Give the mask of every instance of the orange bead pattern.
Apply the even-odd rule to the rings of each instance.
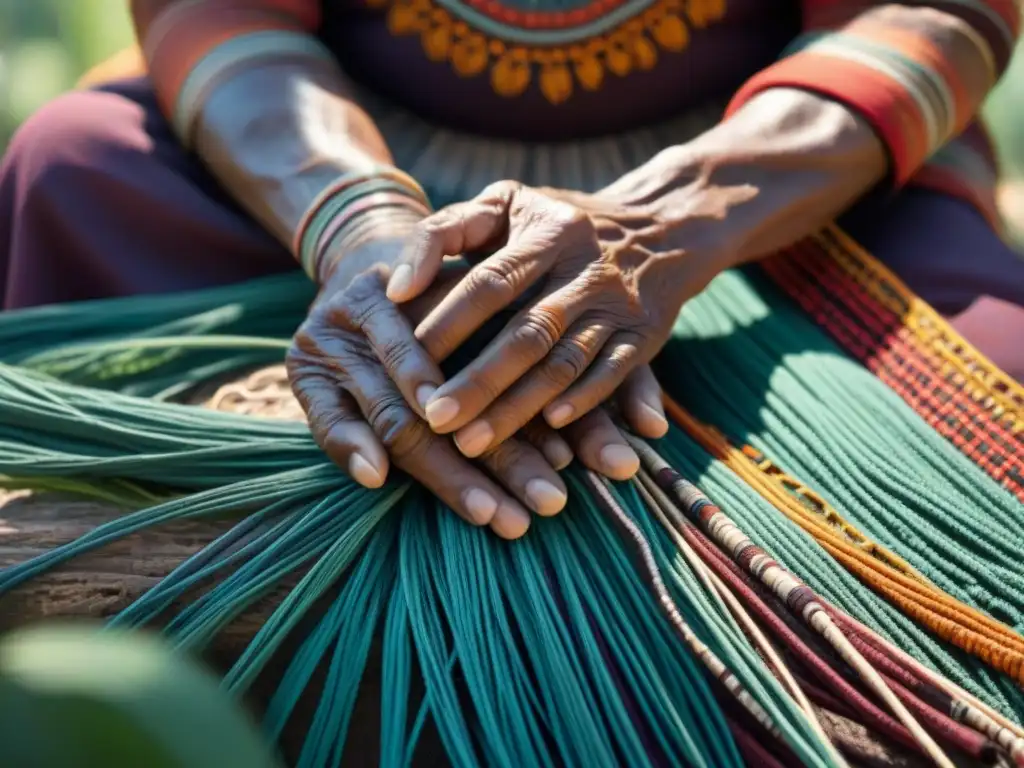
[[[682,52],[689,45],[691,32],[719,21],[726,12],[726,0],[661,0],[606,33],[578,43],[550,46],[511,44],[481,32],[430,0],[368,0],[369,6],[386,9],[388,29],[395,36],[418,35],[429,60],[449,63],[459,77],[476,77],[488,72],[493,91],[503,97],[521,96],[535,81],[546,100],[555,105],[566,101],[578,90],[598,91],[609,75],[624,77],[633,72],[652,69],[658,62],[659,51]],[[466,5],[502,23],[525,29],[566,29],[588,22],[621,8],[622,0],[597,0],[584,8],[555,12],[524,12],[498,5],[494,0],[466,0]]]

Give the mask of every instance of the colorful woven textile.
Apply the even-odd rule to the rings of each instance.
[[[228,673],[223,684],[240,695],[250,688],[285,644],[296,649],[263,716],[267,739],[278,740],[308,689],[319,699],[293,763],[303,766],[340,765],[363,702],[370,657],[380,658],[380,764],[408,765],[429,724],[453,766],[837,765],[864,757],[832,725],[835,716],[863,726],[893,749],[914,751],[938,765],[1024,763],[1024,524],[1023,391],[957,339],[944,322],[839,230],[831,230],[759,266],[722,275],[681,312],[673,337],[656,362],[674,426],[656,445],[631,438],[644,466],[636,480],[616,485],[574,466],[565,472],[572,496],[561,516],[538,520],[524,540],[509,543],[466,525],[418,488],[397,478],[376,493],[356,487],[322,458],[303,423],[232,415],[173,403],[199,382],[280,359],[312,291],[300,274],[185,295],[42,308],[0,315],[0,470],[9,486],[64,489],[114,500],[128,508],[123,517],[0,574],[0,597],[50,568],[137,530],[174,520],[242,514],[232,527],[115,618],[115,626],[158,626],[182,648],[201,651],[235,618],[291,577],[293,585]]]

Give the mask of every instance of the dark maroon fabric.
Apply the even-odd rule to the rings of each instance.
[[[234,206],[198,161],[182,149],[159,113],[147,80],[138,79],[63,96],[37,113],[18,132],[0,166],[0,294],[4,308],[133,294],[178,291],[228,283],[296,268],[288,252]],[[1012,252],[968,204],[934,193],[911,189],[891,199],[863,205],[844,223],[870,251],[890,265],[917,293],[955,321],[965,335],[1011,374],[1024,376],[1024,258]]]
[[[158,109],[147,80],[134,80],[106,89],[66,94],[36,113],[17,132],[0,166],[0,295],[5,308],[133,294],[177,291],[229,283],[296,267],[288,251],[235,208],[198,161],[183,151]]]

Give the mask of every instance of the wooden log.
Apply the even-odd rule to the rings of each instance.
[[[183,562],[233,526],[230,520],[204,520],[177,522],[141,531],[81,556],[66,565],[36,577],[4,597],[0,603],[0,631],[54,617],[103,619],[122,610]],[[124,515],[124,511],[111,504],[83,501],[51,494],[38,496],[28,492],[0,493],[0,568],[5,568],[72,541],[96,527]],[[289,391],[283,366],[274,366],[216,389],[210,396],[200,393],[199,402],[210,408],[274,418],[301,418],[301,410]],[[238,655],[291,585],[285,585],[232,624],[217,640],[215,648],[220,656]]]
[[[119,613],[182,563],[233,526],[228,519],[177,522],[146,529],[82,555],[60,567],[44,572],[0,598],[0,632],[52,620],[102,620]],[[17,564],[76,539],[96,527],[124,515],[124,511],[110,504],[79,500],[55,494],[33,494],[29,492],[0,492],[0,569]],[[199,398],[207,407],[269,418],[302,419],[302,412],[290,392],[282,366],[275,366],[219,388],[211,396]],[[369,659],[357,707],[350,728],[344,765],[369,766],[378,764],[380,708],[380,638]],[[293,574],[216,636],[202,658],[218,672],[226,672],[301,576],[300,572]],[[282,647],[244,700],[259,719],[294,653],[334,597],[336,591],[320,601]],[[294,763],[322,691],[326,664],[321,666],[302,698],[280,742],[287,761]],[[428,726],[417,752],[416,765],[444,765],[443,751],[434,731]],[[208,588],[207,584],[187,595],[167,612],[170,616]]]
[[[103,619],[112,616],[132,603],[182,562],[232,526],[229,521],[213,520],[196,522],[178,522],[142,531],[83,555],[63,566],[41,574],[4,596],[0,604],[0,632],[43,620],[61,618]],[[74,500],[56,495],[37,495],[18,493],[0,497],[0,568],[6,568],[73,541],[94,528],[122,516],[124,511],[112,505]],[[218,639],[218,648],[229,654],[242,649],[269,614],[269,601],[262,601],[258,609],[234,622]]]

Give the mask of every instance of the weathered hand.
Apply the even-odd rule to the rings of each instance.
[[[304,325],[298,330],[287,361],[292,387],[307,414],[314,437],[330,458],[361,484],[372,489],[383,484],[392,462],[428,488],[460,515],[475,525],[488,525],[506,539],[523,535],[531,522],[527,509],[546,516],[559,512],[566,502],[566,487],[553,467],[565,467],[572,459],[571,449],[544,424],[527,425],[526,430],[534,445],[518,436],[479,456],[479,465],[460,456],[449,439],[433,433],[424,420],[424,406],[443,378],[439,368],[413,337],[413,323],[423,318],[461,275],[457,273],[441,275],[419,299],[400,309],[385,297],[386,263],[392,263],[402,243],[371,242],[345,258],[348,265],[375,264],[353,278],[339,271],[325,284]]]
[[[452,432],[463,455],[478,457],[503,442],[541,412],[549,425],[560,429],[585,416],[634,376],[645,382],[642,401],[630,400],[630,423],[641,432],[656,438],[667,429],[657,388],[646,366],[667,339],[683,302],[701,290],[721,268],[721,253],[702,232],[702,223],[718,219],[715,199],[694,197],[689,243],[709,242],[707,247],[683,247],[653,209],[600,197],[529,188],[509,181],[490,186],[474,200],[446,208],[421,223],[418,236],[390,280],[387,294],[398,302],[414,299],[432,282],[445,256],[467,252],[490,252],[425,318],[415,333],[433,360],[443,360],[487,320],[537,286],[541,289],[475,360],[433,394],[425,408],[432,429],[442,434]]]

